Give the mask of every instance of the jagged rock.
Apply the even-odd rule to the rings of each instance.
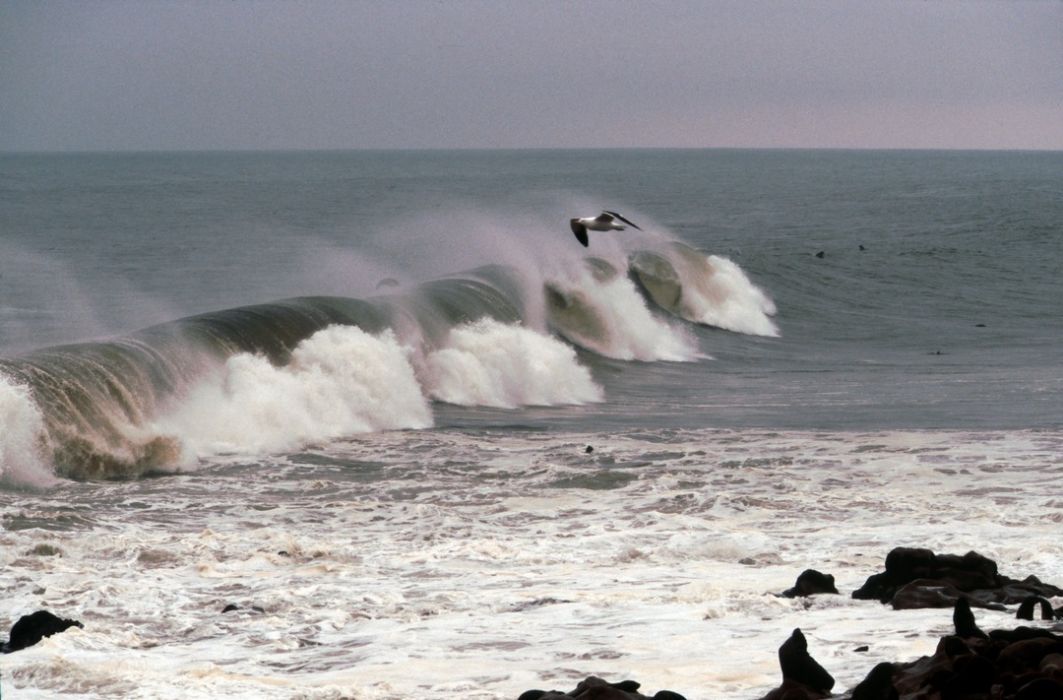
[[[862,587],[851,595],[857,599],[873,599],[890,604],[897,609],[909,609],[917,607],[952,607],[961,596],[974,606],[1002,609],[1002,605],[1018,604],[1031,595],[1047,597],[1063,595],[1063,589],[1042,582],[1033,575],[1019,581],[999,574],[996,562],[973,551],[963,555],[944,554],[938,555],[928,549],[898,547],[889,552],[886,558],[884,572],[870,576]]]
[[[1010,630],[993,630],[987,636],[979,630],[969,607],[961,602],[953,613],[958,635],[942,638],[933,656],[922,658],[907,664],[894,664],[892,683],[902,698],[1001,698],[1033,700],[1063,699],[1063,636],[1044,629],[1021,627]],[[853,692],[852,700],[864,700]]]

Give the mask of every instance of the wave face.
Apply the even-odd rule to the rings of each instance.
[[[604,401],[604,392],[572,346],[615,360],[692,361],[702,357],[695,337],[681,319],[770,336],[775,327],[741,322],[742,312],[771,305],[731,262],[707,257],[689,248],[666,248],[667,266],[650,267],[653,252],[635,253],[630,267],[600,259],[578,260],[548,272],[493,265],[371,298],[303,297],[191,316],[109,340],[45,348],[0,362],[0,415],[5,433],[0,444],[0,477],[5,483],[43,485],[56,475],[77,479],[126,479],[153,471],[192,468],[200,458],[220,454],[257,454],[290,450],[305,444],[383,430],[432,427],[432,401],[504,409],[532,406],[578,405]]]
[[[729,259],[714,255],[706,255],[681,243],[674,242],[658,251],[639,251],[631,256],[631,275],[655,304],[689,321],[746,334],[775,337],[780,334],[771,318],[777,311],[771,298],[751,282],[739,266]]]

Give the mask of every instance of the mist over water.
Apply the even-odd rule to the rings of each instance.
[[[878,662],[928,654],[949,622],[936,611],[900,613],[847,598],[897,544],[987,554],[1008,574],[1061,583],[1060,503],[1046,484],[1058,482],[1063,388],[1058,296],[1063,160],[1051,153],[639,151],[0,155],[0,341],[0,513],[4,620],[43,607],[86,624],[5,659],[3,690],[53,699],[74,692],[93,697],[220,697],[511,698],[532,687],[569,687],[591,672],[699,697],[759,698],[777,682],[776,649],[794,626],[803,628],[818,659],[848,688]],[[810,566],[835,574],[844,596],[803,602],[774,597]],[[617,209],[645,230],[593,233],[586,250],[573,239],[567,218]],[[872,639],[871,652],[855,660],[849,650]]]

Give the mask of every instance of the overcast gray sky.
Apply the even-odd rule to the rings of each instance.
[[[885,0],[583,1],[364,0],[360,2],[108,1],[0,0],[0,150],[383,148],[464,147],[867,147],[1063,149],[1063,0]]]

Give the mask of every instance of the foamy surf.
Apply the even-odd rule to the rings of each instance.
[[[261,355],[242,353],[229,358],[218,373],[193,387],[172,412],[154,422],[155,432],[174,436],[181,442],[186,458],[223,452],[268,453],[298,447],[312,441],[335,439],[378,430],[429,427],[432,423],[431,411],[410,362],[411,348],[401,345],[389,330],[375,337],[353,326],[334,326],[320,331],[296,346],[287,365],[277,366]]]
[[[356,327],[336,326],[319,331],[296,347],[287,363],[278,367],[261,355],[242,353],[229,358],[221,369],[191,388],[172,410],[149,426],[154,433],[173,437],[181,445],[185,463],[217,453],[266,454],[382,430],[429,428],[433,424],[432,399],[460,405],[508,408],[601,402],[603,393],[586,368],[579,364],[574,350],[557,339],[520,326],[484,319],[452,329],[443,347],[425,352],[399,342],[390,330],[374,336]]]
[[[925,546],[944,553],[977,550],[999,562],[1002,573],[1063,582],[1063,547],[1057,534],[1063,506],[1044,486],[1059,474],[1060,433],[892,431],[859,433],[664,430],[637,433],[467,434],[460,431],[382,432],[244,465],[219,461],[190,478],[166,477],[136,483],[68,484],[26,505],[4,507],[6,567],[14,573],[0,605],[6,620],[37,606],[56,609],[86,624],[4,658],[4,691],[53,699],[74,692],[100,698],[149,697],[227,698],[349,697],[394,700],[452,695],[481,700],[512,698],[533,687],[572,687],[579,674],[633,679],[695,697],[749,700],[778,685],[777,648],[795,626],[805,630],[813,656],[838,679],[838,693],[854,686],[879,661],[906,661],[931,652],[952,624],[948,609],[902,611],[849,596],[897,545]],[[808,566],[834,574],[842,595],[795,599],[777,597]],[[1014,625],[1013,613],[978,610],[983,628]],[[85,520],[70,524],[71,504],[90,492],[94,509]],[[30,555],[41,544],[56,548],[60,556]],[[40,592],[18,580],[33,577]]]
[[[552,337],[520,326],[500,324],[496,321],[486,319],[451,330],[445,347],[430,353],[427,357],[426,378],[428,393],[437,400],[460,405],[510,408],[598,402],[604,399],[603,391],[593,380],[589,371],[580,365],[572,348]]]
[[[632,361],[692,361],[701,357],[695,339],[689,331],[653,314],[645,301],[631,281],[622,275],[605,275],[583,268],[573,273],[555,276],[547,282],[548,311],[551,324],[558,333],[575,344],[609,358]]]
[[[654,250],[638,251],[631,256],[631,271],[648,297],[661,307],[689,321],[744,334],[774,337],[779,335],[778,328],[771,318],[776,314],[776,307],[772,299],[751,281],[742,269],[730,259],[715,255],[707,255],[682,243],[672,242],[668,246]]]

